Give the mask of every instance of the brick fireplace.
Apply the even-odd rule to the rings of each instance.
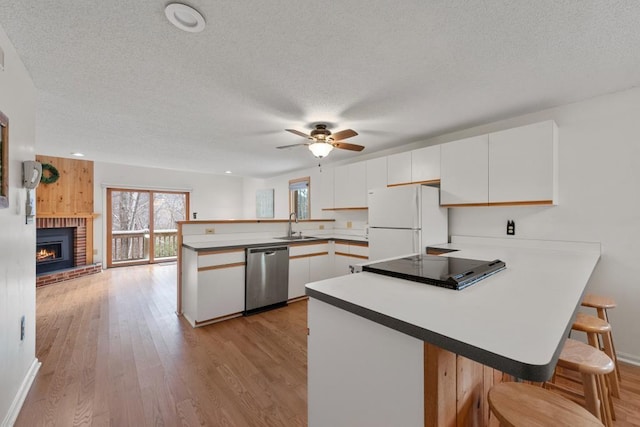
[[[45,271],[37,274],[36,279],[36,286],[42,286],[70,279],[100,272],[102,269],[100,264],[90,264],[92,257],[87,255],[87,218],[51,218],[45,217],[36,219],[36,229],[38,235],[43,235],[38,230],[56,231],[69,230],[72,241],[70,248],[71,253],[69,257],[72,260],[67,264],[61,264],[62,268],[51,271]],[[46,243],[55,243],[58,241],[55,237],[49,242],[45,237],[43,241],[43,247],[47,247]],[[43,266],[46,270],[49,261],[45,261]],[[36,253],[41,250],[37,248]],[[60,237],[59,241],[64,240]],[[56,246],[52,244],[50,246]]]

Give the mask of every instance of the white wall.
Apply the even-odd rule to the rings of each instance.
[[[245,211],[244,206],[243,189],[244,181],[241,177],[195,173],[133,166],[100,162],[94,162],[94,210],[101,215],[94,221],[94,246],[99,252],[94,258],[94,262],[102,262],[106,265],[105,252],[106,221],[104,217],[106,213],[106,190],[105,186],[127,188],[145,188],[161,190],[190,191],[190,220],[193,212],[197,212],[197,219],[237,219],[244,218]]]
[[[9,190],[10,208],[0,210],[0,425],[10,424],[16,415],[29,384],[29,379],[38,365],[35,354],[35,224],[25,224],[25,207],[26,191],[21,184],[21,161],[35,159],[35,88],[27,72],[2,28],[0,26],[0,47],[4,50],[5,70],[0,72],[0,109],[9,119]],[[26,335],[24,341],[20,341],[20,318],[26,316]]]
[[[640,362],[640,335],[637,329],[640,321],[640,166],[640,89],[636,88],[472,129],[438,138],[438,142],[554,118],[559,128],[559,206],[551,207],[456,208],[450,210],[450,233],[454,235],[493,236],[506,237],[506,219],[515,220],[517,238],[602,242],[603,254],[589,284],[589,290],[616,298],[618,308],[609,311],[617,351],[627,358]],[[540,315],[544,317],[544,307],[540,307]],[[554,304],[551,297],[548,304]]]

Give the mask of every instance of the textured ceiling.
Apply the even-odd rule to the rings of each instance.
[[[92,160],[216,173],[232,170],[236,175],[267,176],[318,164],[305,147],[278,151],[274,147],[305,141],[283,130],[287,127],[305,131],[314,122],[329,122],[334,130],[353,128],[361,134],[347,142],[366,145],[365,154],[463,128],[635,86],[640,82],[640,1],[538,0],[533,1],[317,0],[239,1],[188,0],[206,18],[207,28],[201,33],[185,33],[172,26],[164,16],[165,1],[149,0],[0,0],[0,23],[15,46],[38,88],[37,153],[65,157],[78,150]],[[354,158],[357,154],[336,149],[326,161]]]

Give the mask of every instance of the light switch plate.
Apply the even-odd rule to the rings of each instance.
[[[206,228],[205,230],[205,234],[215,234],[215,228]]]

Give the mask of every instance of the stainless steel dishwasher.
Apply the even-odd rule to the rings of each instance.
[[[288,297],[289,255],[289,246],[279,246],[277,247],[269,247],[247,248],[247,256],[245,290],[245,315],[281,306],[286,305]]]

